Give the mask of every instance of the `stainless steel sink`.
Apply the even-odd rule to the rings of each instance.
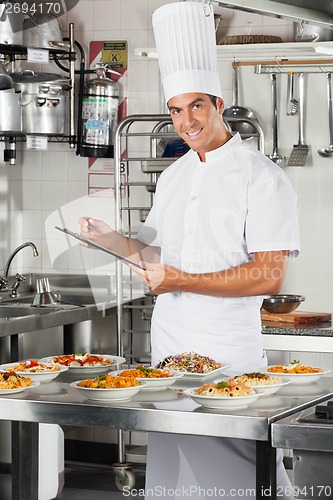
[[[14,303],[12,304],[0,304],[0,319],[7,318],[14,318],[23,316],[27,316],[44,314],[50,311],[50,308],[40,307],[32,307],[29,305],[22,304],[18,305]],[[58,309],[53,308],[53,311]]]
[[[59,301],[59,305],[68,303],[80,305],[96,304],[94,303],[98,302],[102,302],[106,301],[106,296],[96,297],[91,293],[87,292],[79,292],[75,293],[71,292],[62,292],[56,294]]]

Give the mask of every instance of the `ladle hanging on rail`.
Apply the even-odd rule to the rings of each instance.
[[[239,121],[234,122],[230,125],[233,132],[238,132],[242,135],[244,139],[251,139],[256,132],[254,126],[247,122],[240,119],[245,118],[249,118],[258,121],[256,116],[253,111],[245,107],[238,105],[238,66],[234,63],[232,64],[233,70],[233,101],[232,105],[224,110],[223,115],[226,118],[230,117],[235,118],[239,118]]]
[[[318,150],[318,154],[323,157],[329,157],[333,155],[333,115],[332,92],[332,77],[331,73],[327,73],[327,90],[328,110],[329,132],[329,137],[330,143],[328,147],[326,148],[320,149]]]
[[[276,164],[281,167],[285,166],[286,162],[286,158],[278,154],[278,135],[277,112],[277,77],[276,73],[272,73],[271,76],[272,100],[272,112],[273,116],[272,121],[272,137],[273,151],[269,158]]]

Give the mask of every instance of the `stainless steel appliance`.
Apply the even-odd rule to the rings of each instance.
[[[293,450],[294,492],[295,499],[310,499],[312,500],[333,498],[333,401],[331,400],[306,409],[272,424],[272,443],[274,447],[281,447]]]

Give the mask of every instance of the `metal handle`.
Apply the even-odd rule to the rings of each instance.
[[[333,148],[333,113],[332,92],[332,74],[328,72],[327,77],[327,88],[328,108],[329,129],[329,139],[330,143],[329,146]]]
[[[299,145],[304,145],[304,92],[304,73],[300,73],[299,76]]]
[[[290,115],[291,108],[290,107],[291,102],[293,94],[293,89],[294,77],[293,72],[288,72],[287,79],[287,112],[286,110],[287,115]]]
[[[233,90],[233,104],[234,106],[238,106],[238,67],[234,62],[233,65]]]
[[[276,78],[276,74],[272,73],[271,77],[272,89],[272,111],[273,115],[272,128],[272,137],[273,153],[273,157],[277,156],[278,146],[277,120],[277,97]]]

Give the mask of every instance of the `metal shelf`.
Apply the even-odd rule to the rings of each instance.
[[[49,143],[69,143],[71,148],[75,148],[76,142],[74,119],[75,71],[74,67],[76,59],[76,54],[74,48],[75,41],[74,38],[74,23],[69,23],[69,49],[65,50],[61,48],[53,48],[47,49],[51,56],[55,56],[60,60],[65,60],[69,61],[69,66],[68,70],[71,83],[71,87],[69,91],[69,133],[65,135],[55,135],[26,133],[24,132],[6,133],[0,132],[0,141],[9,143],[9,149],[4,150],[5,159],[8,155],[8,160],[11,165],[15,164],[15,160],[16,142],[25,142],[27,136],[39,136],[43,137],[47,136]],[[0,55],[6,56],[10,56],[10,59],[14,64],[16,60],[26,60],[28,47],[18,45],[14,45],[0,44]]]
[[[277,64],[281,61],[289,60],[290,64],[303,60],[311,61],[319,58],[326,61],[327,64],[333,64],[333,42],[295,42],[244,44],[217,45],[217,57],[219,61],[264,61],[269,59]],[[153,59],[157,59],[157,53],[156,48],[136,48],[134,51],[136,55]]]

